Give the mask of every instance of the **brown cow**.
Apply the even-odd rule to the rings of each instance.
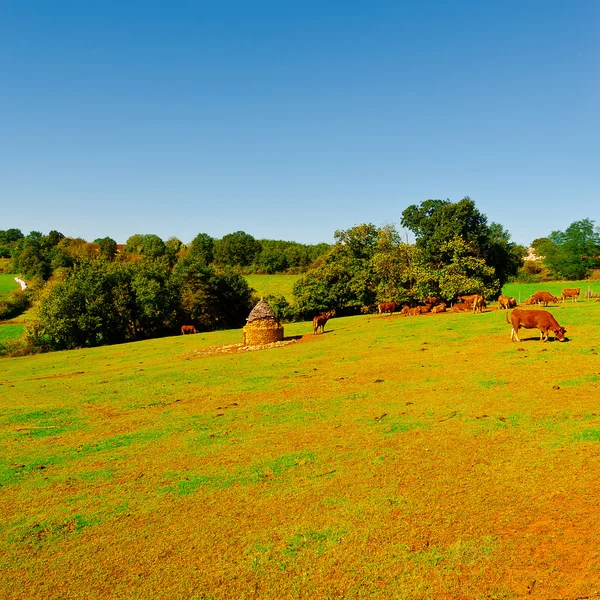
[[[378,314],[381,315],[381,314],[389,312],[390,315],[392,315],[394,311],[395,311],[397,307],[397,303],[395,302],[387,302],[383,303],[379,303],[378,306]]]
[[[548,340],[548,332],[552,331],[557,339],[561,342],[565,340],[566,329],[560,326],[552,314],[547,311],[541,310],[530,310],[514,309],[511,314],[509,319],[508,313],[505,314],[506,322],[512,325],[511,336],[511,342],[514,339],[519,342],[518,332],[519,328],[532,329],[536,328],[540,330],[540,339],[545,342]]]
[[[427,305],[433,306],[434,305],[438,302],[438,298],[436,297],[430,296],[432,297],[425,297],[423,300],[424,304]]]
[[[471,310],[471,303],[463,302],[459,303],[454,304],[450,310],[450,312],[458,312]]]
[[[509,308],[514,308],[517,306],[517,302],[515,298],[513,297],[509,297]]]
[[[509,297],[502,295],[501,294],[498,298],[498,308],[499,310],[504,309],[509,309],[510,307],[510,301]]]
[[[432,306],[431,304],[427,304],[423,306],[418,307],[420,308],[420,312],[421,314],[425,314],[431,312],[432,308]]]
[[[326,323],[329,319],[335,315],[335,310],[331,310],[326,313],[322,315],[318,315],[313,318],[313,334],[317,334],[320,328],[322,333],[324,333],[324,327]]]
[[[458,300],[463,303],[468,303],[466,304],[472,305],[475,299],[481,295],[477,294],[471,294],[469,295],[460,295],[458,296]]]
[[[567,288],[562,290],[561,296],[561,300],[564,302],[568,297],[573,299],[572,300],[572,301],[577,302],[578,296],[580,295],[581,289],[582,288]]]
[[[181,334],[183,335],[190,334],[194,334],[198,333],[194,325],[183,325],[181,328]]]
[[[431,312],[434,313],[446,312],[446,304],[443,302],[433,307]]]
[[[472,304],[473,308],[473,312],[482,312],[484,307],[485,308],[486,308],[486,304],[485,300],[482,295],[477,295],[474,299]]]
[[[548,303],[551,302],[558,303],[559,299],[548,292],[544,291],[539,291],[532,295],[531,300],[532,298],[532,303],[539,304],[543,304],[544,307],[548,306]]]

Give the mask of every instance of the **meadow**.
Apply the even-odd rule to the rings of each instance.
[[[0,298],[7,297],[11,291],[19,289],[19,287],[14,280],[15,274],[10,274],[0,273]]]
[[[274,296],[284,296],[291,305],[293,301],[292,289],[295,283],[300,277],[300,275],[247,275],[245,278],[253,289],[261,296],[273,295]]]
[[[522,332],[520,343],[512,342],[504,311],[402,317],[369,315],[330,319],[323,335],[313,336],[310,322],[285,325],[287,345],[254,351],[239,351],[240,329],[2,360],[0,364],[0,533],[0,596],[13,599],[146,598],[192,599],[393,598],[592,598],[600,588],[600,480],[597,467],[600,456],[600,303],[590,300],[552,306],[550,310],[567,330],[568,342],[540,342],[538,331]]]

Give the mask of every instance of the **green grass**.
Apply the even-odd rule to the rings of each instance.
[[[520,296],[520,303],[524,303],[527,298],[537,291],[548,291],[560,299],[563,288],[581,288],[581,293],[578,300],[585,300],[585,295],[589,288],[592,293],[600,293],[600,281],[596,280],[583,280],[581,281],[570,281],[539,283],[517,284],[507,284],[503,287],[502,292],[505,296],[514,297],[518,302]],[[594,299],[588,301],[596,301]],[[567,302],[572,302],[568,299]]]
[[[8,598],[153,598],[158,588],[168,598],[350,598],[523,597],[534,579],[540,597],[591,597],[600,579],[600,564],[588,551],[600,534],[599,484],[594,465],[600,458],[600,412],[597,405],[599,379],[600,311],[593,301],[550,308],[567,332],[568,342],[540,343],[537,332],[524,333],[521,343],[511,343],[504,311],[400,317],[359,316],[330,319],[324,335],[313,336],[310,322],[285,325],[286,337],[306,335],[300,343],[252,352],[219,352],[218,347],[241,342],[242,330],[173,337],[114,346],[0,360],[0,596]]]
[[[251,287],[261,296],[273,295],[274,296],[284,296],[289,303],[293,304],[293,297],[292,292],[294,283],[301,277],[298,275],[246,275],[246,279]]]
[[[0,298],[8,296],[11,291],[15,290],[20,289],[18,284],[14,281],[15,275],[13,274],[4,274],[0,273]]]

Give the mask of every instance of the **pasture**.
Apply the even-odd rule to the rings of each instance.
[[[512,343],[504,311],[400,317],[372,315],[330,319],[322,335],[312,335],[310,322],[285,325],[286,337],[303,336],[288,345],[251,352],[238,351],[230,345],[241,342],[241,330],[165,338],[124,345],[1,360],[0,378],[0,515],[0,596],[13,599],[156,598],[182,599],[411,598],[591,598],[600,588],[600,481],[597,464],[600,458],[600,303],[584,301],[549,309],[567,330],[568,342],[540,343],[538,331],[521,331],[521,343]]]
[[[300,275],[246,275],[245,277],[250,287],[256,290],[259,296],[265,296],[269,295],[278,296],[284,296],[291,305],[293,302],[292,290],[295,283],[300,277]]]
[[[7,297],[11,291],[20,289],[14,280],[15,276],[14,274],[10,274],[0,273],[0,298]]]

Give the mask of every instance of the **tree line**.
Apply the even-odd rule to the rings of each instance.
[[[506,281],[541,277],[538,268],[547,276],[568,279],[586,278],[592,269],[600,267],[600,232],[588,218],[533,242],[533,249],[544,258],[539,261],[522,261],[528,249],[512,242],[509,233],[498,223],[490,223],[468,196],[457,202],[433,199],[405,208],[399,224],[414,234],[415,244],[404,242],[394,224],[378,227],[367,222],[334,234],[335,244],[304,245],[293,242],[258,240],[241,230],[218,239],[201,232],[187,246],[175,237],[165,241],[153,234],[133,234],[122,247],[109,237],[99,238],[90,243],[80,238],[69,238],[54,230],[45,235],[35,231],[26,236],[16,229],[0,231],[0,254],[11,258],[13,272],[23,275],[31,285],[25,292],[14,291],[14,305],[26,299],[35,303],[36,316],[27,332],[27,344],[33,349],[56,349],[109,344],[177,333],[182,323],[194,324],[198,330],[240,327],[258,299],[242,274],[252,273],[303,272],[294,287],[292,303],[283,297],[266,297],[281,320],[303,320],[333,308],[343,315],[369,310],[377,303],[392,301],[414,305],[429,295],[451,302],[460,294],[478,293],[488,298],[497,297]]]

